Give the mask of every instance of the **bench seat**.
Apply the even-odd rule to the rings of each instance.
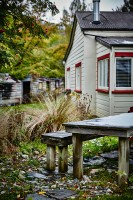
[[[56,146],[58,146],[58,171],[63,173],[68,171],[68,145],[72,144],[72,134],[64,131],[56,131],[58,132],[54,132],[42,134],[42,143],[48,144],[47,145],[47,150],[46,154],[47,164],[47,170],[53,171],[55,170],[55,166],[56,150]]]

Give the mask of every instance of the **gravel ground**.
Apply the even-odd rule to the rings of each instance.
[[[118,161],[117,157],[118,155],[117,151],[115,152],[110,152],[110,159],[108,154],[97,156],[91,159],[86,157],[84,160],[84,175],[82,180],[73,179],[72,172],[72,158],[69,158],[69,171],[65,174],[58,173],[58,165],[54,172],[50,172],[45,169],[46,163],[46,158],[43,154],[38,151],[34,151],[32,155],[17,153],[15,155],[4,157],[0,157],[0,200],[5,200],[9,198],[11,200],[17,199],[22,200],[26,199],[27,200],[31,199],[35,200],[46,199],[91,199],[98,196],[105,195],[111,195],[115,194],[119,195],[121,193],[121,189],[117,185],[117,173],[116,175]],[[131,185],[128,189],[133,189]]]

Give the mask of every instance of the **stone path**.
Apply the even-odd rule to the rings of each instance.
[[[92,158],[84,158],[84,175],[82,180],[73,179],[72,172],[73,168],[72,167],[72,158],[69,158],[69,168],[68,173],[64,174],[62,173],[58,173],[57,168],[54,172],[50,172],[45,170],[46,160],[45,156],[41,155],[37,152],[34,152],[34,156],[19,153],[14,157],[6,159],[0,159],[0,194],[3,195],[8,192],[13,193],[11,192],[18,191],[25,191],[25,198],[21,198],[19,199],[32,200],[42,200],[57,199],[61,200],[66,199],[77,199],[80,195],[84,199],[94,197],[100,195],[106,194],[111,195],[116,192],[117,186],[116,178],[116,174],[118,162],[118,151],[112,151],[112,152],[101,154],[100,156],[96,156]],[[132,147],[130,158],[130,166],[133,166],[133,149]],[[101,178],[105,172],[104,180]],[[111,179],[106,180],[109,176]],[[113,177],[114,175],[114,181]]]

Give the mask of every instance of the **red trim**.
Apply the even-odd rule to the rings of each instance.
[[[102,56],[97,58],[98,62],[99,60],[103,60],[109,58],[110,58],[110,53],[106,54]]]
[[[83,93],[82,92],[81,90],[75,90],[75,92],[79,93]]]
[[[82,83],[82,79],[81,75],[82,73],[81,68],[80,69],[80,90],[76,90],[76,69],[75,70],[75,92],[81,93],[82,91],[81,92],[82,85],[81,87]],[[79,63],[75,64],[75,68],[77,68],[77,67],[81,67],[81,63],[80,61]]]
[[[115,52],[115,57],[133,57],[133,52]]]
[[[110,88],[110,53],[106,54],[102,56],[97,58],[97,89],[98,87],[98,61],[103,60],[108,58],[108,88]],[[109,90],[99,89],[96,90],[96,91],[105,93],[109,93]]]
[[[70,71],[70,67],[69,68],[68,66],[67,71]]]
[[[109,93],[109,90],[101,89],[96,89],[97,92],[105,93]]]
[[[81,66],[81,62],[80,62],[76,64],[75,63],[75,67],[80,67]]]
[[[111,94],[133,94],[133,90],[115,90],[111,92],[113,93]]]

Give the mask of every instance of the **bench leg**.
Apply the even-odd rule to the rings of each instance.
[[[73,172],[74,178],[76,178],[81,179],[83,176],[83,160],[82,145],[82,140],[81,135],[77,134],[73,134],[72,138],[73,142]]]
[[[55,161],[56,151],[56,147],[51,145],[47,145],[47,153],[46,154],[47,164],[46,168],[47,166],[47,170],[54,171],[55,169]]]
[[[58,162],[59,172],[63,172],[61,173],[67,172],[68,168],[68,146],[64,146],[66,147],[58,147]]]
[[[119,161],[118,166],[118,184],[121,185],[126,183],[128,179],[129,171],[129,138],[125,138],[119,137],[119,159],[118,163]]]

